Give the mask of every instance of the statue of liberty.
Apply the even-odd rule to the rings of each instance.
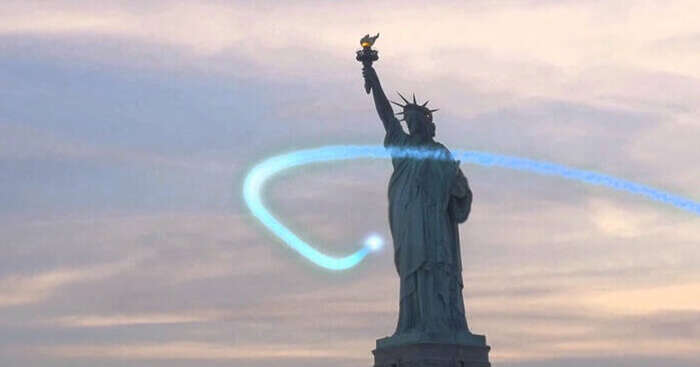
[[[392,159],[393,170],[388,187],[390,229],[393,240],[395,265],[400,278],[400,299],[398,323],[394,335],[384,340],[386,344],[413,342],[438,341],[456,343],[473,343],[475,339],[484,344],[483,336],[471,335],[467,325],[462,294],[463,284],[458,224],[466,221],[469,215],[472,201],[472,194],[466,178],[445,146],[435,141],[435,127],[432,110],[427,107],[427,102],[419,104],[414,95],[411,102],[400,94],[403,104],[391,101],[402,109],[398,114],[407,125],[408,133],[404,130],[381,86],[378,76],[371,64],[375,59],[363,59],[360,50],[357,59],[364,62],[363,73],[366,91],[371,91],[378,114],[386,132],[384,144],[386,148],[435,150],[441,152],[446,159],[423,159],[394,155]],[[363,43],[364,50],[376,53]]]

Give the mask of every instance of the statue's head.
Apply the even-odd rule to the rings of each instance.
[[[403,110],[396,115],[403,115],[401,120],[406,122],[410,135],[424,135],[428,137],[433,137],[435,134],[435,126],[432,113],[439,109],[430,109],[426,107],[429,101],[419,105],[416,101],[415,94],[413,96],[413,102],[410,102],[399,93],[397,92],[406,104],[403,105],[393,101],[391,102],[403,108]]]

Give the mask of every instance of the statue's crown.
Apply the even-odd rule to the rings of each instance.
[[[397,115],[404,115],[405,111],[413,109],[418,111],[422,113],[427,117],[429,122],[433,121],[432,113],[440,109],[429,109],[427,106],[430,100],[426,100],[423,104],[418,104],[414,93],[412,96],[413,101],[411,102],[402,95],[397,91],[397,95],[398,94],[406,104],[401,104],[392,100],[391,102],[396,105],[402,107],[403,111],[397,113]],[[403,120],[403,118],[400,119]]]

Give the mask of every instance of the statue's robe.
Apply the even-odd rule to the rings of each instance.
[[[466,220],[470,212],[472,196],[467,180],[460,170],[458,161],[453,160],[448,150],[441,144],[431,140],[421,142],[418,136],[406,134],[397,123],[388,131],[384,143],[388,147],[440,150],[445,153],[446,160],[418,159],[396,155],[392,159],[394,170],[388,187],[390,229],[393,238],[395,265],[400,277],[400,305],[398,325],[395,334],[414,332],[468,332],[462,295],[462,268],[458,224]]]

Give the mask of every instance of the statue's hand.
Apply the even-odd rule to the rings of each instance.
[[[464,197],[467,195],[468,185],[468,181],[459,167],[459,161],[456,161],[456,165],[457,171],[456,176],[451,189],[451,194],[458,197]]]

